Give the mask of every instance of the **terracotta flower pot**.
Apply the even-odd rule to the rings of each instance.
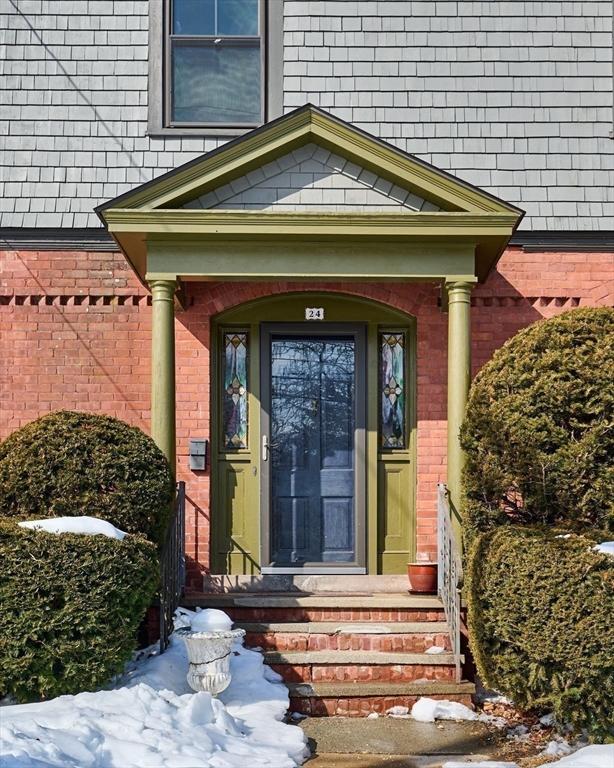
[[[421,562],[423,563],[408,563],[408,575],[410,586],[410,591],[415,593],[430,594],[437,594],[437,584],[438,568],[437,563]]]

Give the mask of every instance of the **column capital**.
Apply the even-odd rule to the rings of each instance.
[[[176,279],[160,279],[157,278],[148,280],[148,285],[151,291],[153,300],[174,300],[174,296],[177,289],[178,283]]]
[[[446,292],[450,295],[454,293],[457,294],[462,294],[466,293],[469,295],[477,282],[477,278],[465,277],[451,277],[446,279],[444,284]]]
[[[450,304],[455,303],[470,303],[472,290],[477,282],[477,278],[469,276],[450,276],[446,278],[442,287],[441,298],[441,308],[443,312],[447,312]]]

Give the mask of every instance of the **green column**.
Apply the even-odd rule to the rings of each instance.
[[[155,442],[167,457],[173,471],[176,472],[176,425],[175,402],[175,348],[174,325],[174,298],[177,285],[176,280],[168,279],[154,279],[149,282],[152,294],[152,342],[151,395],[151,433]]]
[[[449,491],[453,525],[459,545],[461,541],[460,509],[461,507],[462,473],[464,458],[460,443],[460,430],[464,417],[471,378],[471,353],[470,304],[472,283],[468,281],[454,281],[446,284],[448,300],[448,381],[447,404],[447,483]]]

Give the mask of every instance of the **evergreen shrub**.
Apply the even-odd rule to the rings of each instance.
[[[595,533],[588,535],[566,534],[542,527],[504,526],[475,537],[468,558],[466,585],[470,644],[481,678],[486,685],[508,696],[520,707],[554,711],[559,722],[586,729],[596,738],[614,737],[614,633],[611,626],[614,613],[614,557],[594,551],[595,540],[604,540]]]
[[[566,524],[581,529],[592,526],[614,530],[614,423],[614,310],[607,308],[581,308],[536,323],[521,331],[498,350],[477,376],[470,391],[466,419],[461,432],[462,444],[466,451],[464,524],[467,540],[479,531],[505,523],[534,524]]]
[[[99,535],[53,534],[21,528],[15,520],[0,520],[0,664],[0,696],[10,694],[23,701],[91,690],[104,685],[116,674],[120,673],[135,647],[137,630],[158,585],[157,546],[141,537],[127,536],[121,541]]]
[[[151,438],[137,428],[109,416],[69,411],[58,411],[46,415],[16,431],[0,444],[0,517],[37,518],[86,515],[104,519],[126,532],[142,535],[159,544],[164,534],[174,492],[174,482],[168,462]]]

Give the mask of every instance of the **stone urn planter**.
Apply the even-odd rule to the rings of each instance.
[[[233,644],[245,635],[245,631],[241,629],[229,630],[194,631],[188,628],[184,628],[177,631],[184,641],[188,652],[189,666],[187,677],[188,684],[196,692],[203,691],[208,692],[215,696],[225,690],[231,682],[230,661]]]

